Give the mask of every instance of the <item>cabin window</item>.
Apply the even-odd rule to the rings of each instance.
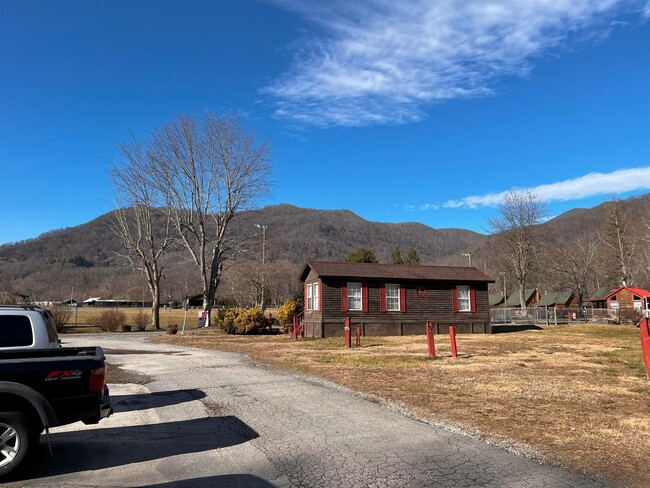
[[[385,284],[386,296],[386,311],[400,311],[400,305],[399,284]]]
[[[635,311],[639,311],[639,313],[642,309],[642,304],[641,297],[634,295],[633,298],[633,307]]]
[[[460,312],[470,312],[471,310],[470,290],[469,286],[457,286],[457,290],[458,310]]]
[[[319,288],[318,283],[307,284],[307,310],[314,311],[319,311]]]
[[[355,282],[347,282],[347,294],[348,310],[353,310],[362,311],[362,284]]]

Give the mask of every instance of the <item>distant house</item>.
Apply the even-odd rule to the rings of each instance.
[[[489,308],[504,306],[504,302],[505,302],[503,293],[495,293],[493,294],[489,294]]]
[[[565,308],[573,308],[578,307],[578,300],[573,292],[559,291],[561,292],[551,292],[544,294],[536,305],[540,307]]]
[[[540,292],[536,289],[524,289],[524,296],[526,303],[526,307],[531,307],[537,305],[541,297]],[[520,308],[520,301],[519,290],[515,290],[507,299],[506,303],[506,307],[511,308]]]
[[[650,317],[650,292],[646,290],[625,286],[623,285],[604,293],[601,288],[596,295],[602,296],[594,296],[586,301],[593,303],[593,308],[600,309],[606,309],[614,313],[620,313],[624,311],[631,311],[641,312]]]
[[[454,325],[457,331],[463,333],[491,333],[487,286],[495,281],[475,268],[463,267],[391,265],[387,264],[308,261],[300,276],[305,288],[305,310],[302,322],[305,327],[305,334],[310,337],[327,337],[344,335],[344,318],[350,317],[353,328],[360,327],[363,335],[395,335],[424,334],[426,321],[433,321],[436,333],[447,333],[450,325]]]

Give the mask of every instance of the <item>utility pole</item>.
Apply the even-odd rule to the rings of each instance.
[[[260,306],[262,313],[264,313],[265,307],[265,278],[266,280],[265,273],[265,256],[266,238],[266,234],[267,226],[263,225],[255,224],[256,227],[262,230],[262,272],[261,295],[261,302]]]
[[[70,306],[73,306],[73,302],[74,288],[76,285],[76,283],[72,283],[71,297],[70,300]],[[77,324],[77,307],[75,303],[75,327]]]

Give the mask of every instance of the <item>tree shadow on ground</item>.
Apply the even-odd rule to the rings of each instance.
[[[518,324],[514,325],[492,325],[492,334],[505,333],[518,332],[530,330],[543,330],[542,327],[532,324]]]

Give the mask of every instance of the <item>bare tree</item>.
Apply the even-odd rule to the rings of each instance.
[[[112,227],[114,233],[119,237],[126,252],[122,255],[136,271],[141,272],[147,283],[152,300],[151,323],[156,330],[160,328],[160,314],[161,281],[165,267],[163,263],[164,255],[173,242],[173,229],[170,210],[165,204],[164,194],[160,190],[160,185],[155,181],[151,168],[153,163],[148,142],[143,142],[133,139],[130,143],[120,145],[120,161],[109,171],[115,198]]]
[[[554,249],[550,256],[549,262],[552,263],[555,273],[558,278],[558,284],[563,288],[572,290],[578,298],[580,308],[583,307],[584,294],[588,288],[588,283],[590,275],[594,274],[599,262],[598,249],[598,241],[591,237],[585,237],[576,240],[564,246]]]
[[[488,224],[492,232],[500,243],[500,247],[504,263],[510,271],[509,275],[514,277],[519,287],[520,305],[522,309],[526,308],[526,302],[524,291],[530,275],[534,268],[539,240],[536,230],[536,225],[540,224],[547,214],[546,206],[535,191],[527,190],[523,191],[506,193],[498,207],[499,217],[489,220]]]
[[[620,201],[613,197],[611,202],[604,226],[601,236],[605,251],[605,261],[607,269],[607,277],[610,281],[618,283],[621,280],[629,284],[633,283],[635,278],[632,272],[632,262],[636,245],[636,237],[632,228],[630,220],[625,211]]]
[[[267,142],[256,143],[254,134],[243,127],[238,117],[230,116],[218,117],[204,114],[201,118],[182,116],[153,133],[151,155],[155,164],[152,169],[161,185],[179,238],[189,253],[201,276],[203,300],[203,308],[209,316],[221,278],[224,263],[234,251],[228,230],[232,220],[239,212],[250,208],[268,192],[270,172],[270,151]]]

